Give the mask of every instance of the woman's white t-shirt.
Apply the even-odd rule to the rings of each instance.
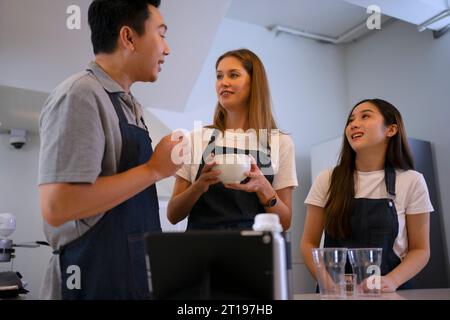
[[[426,213],[434,211],[433,207],[430,200],[427,186],[424,178],[422,174],[413,170],[396,170],[396,182],[395,187],[396,195],[394,201],[397,212],[399,227],[399,231],[393,247],[395,254],[403,260],[408,251],[408,237],[405,220],[407,214],[415,214]],[[355,188],[355,198],[364,198],[375,199],[388,198],[384,177],[385,173],[383,169],[378,171],[366,172],[356,171]],[[328,197],[327,193],[329,188],[332,168],[321,172],[314,182],[304,203],[324,208]]]
[[[293,141],[289,135],[279,133],[275,135],[272,135],[270,147],[270,157],[274,174],[274,178],[272,186],[276,191],[287,187],[298,187],[295,159],[295,149]],[[191,159],[190,163],[186,163],[177,171],[176,175],[192,183],[194,182],[200,165],[203,153],[212,137],[213,129],[202,128],[204,129],[194,131],[189,135],[191,152]],[[250,144],[246,144],[249,136],[246,132],[227,132],[223,135],[219,135],[214,144],[218,147],[238,148],[242,149],[267,152],[264,147],[257,147],[258,143]]]

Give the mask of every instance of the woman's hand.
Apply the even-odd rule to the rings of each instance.
[[[233,184],[226,184],[225,187],[231,189],[243,191],[256,194],[260,202],[264,207],[265,212],[277,214],[280,218],[281,225],[283,226],[283,230],[289,229],[291,223],[292,209],[292,187],[288,187],[275,191],[270,182],[266,178],[258,167],[254,158],[252,157],[251,171],[244,173],[249,178],[247,183],[241,184],[237,183]],[[276,204],[269,207],[265,205],[274,197],[277,199]]]
[[[204,193],[208,191],[210,185],[216,184],[216,183],[220,182],[219,176],[221,172],[220,170],[212,170],[212,168],[217,164],[214,161],[210,163],[206,163],[202,170],[200,175],[199,177],[191,186],[193,189],[198,191],[203,194]]]
[[[256,193],[261,202],[264,203],[268,201],[273,196],[275,192],[270,183],[263,174],[252,158],[251,171],[244,173],[249,179],[247,183],[243,184],[236,183],[232,184],[225,184],[225,187],[230,189],[239,190],[251,193]]]
[[[396,291],[399,286],[397,282],[393,279],[387,275],[381,277],[381,292],[385,293],[394,292]]]

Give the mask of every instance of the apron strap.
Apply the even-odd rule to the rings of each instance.
[[[221,132],[217,129],[214,129],[213,133],[203,153],[201,158],[201,162],[195,179],[196,181],[198,179],[205,164],[205,155],[210,153],[214,153],[215,155],[215,142],[217,138],[217,137],[220,133]],[[211,150],[211,152],[208,151]]]
[[[142,124],[145,128],[148,132],[149,131],[147,126],[145,122],[143,117],[140,118]]]
[[[119,93],[111,93],[106,91],[109,96],[111,101],[118,116],[120,122],[125,124],[129,122],[128,121],[123,111],[119,98]]]
[[[128,121],[122,108],[122,105],[120,101],[120,93],[111,93],[105,90],[109,96],[111,101],[118,116],[119,120],[119,122],[126,124],[128,124]],[[148,132],[148,128],[142,116],[141,116],[139,120],[140,120],[146,131],[147,130]]]

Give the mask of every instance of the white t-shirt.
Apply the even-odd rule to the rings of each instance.
[[[296,171],[295,156],[295,150],[293,142],[290,136],[285,134],[272,135],[270,149],[270,157],[274,174],[274,179],[272,185],[275,190],[279,190],[288,187],[297,187],[298,183]],[[209,142],[214,131],[213,129],[204,128],[201,130],[195,130],[189,135],[191,148],[191,164],[185,164],[175,173],[180,177],[192,183],[194,182],[197,174],[203,153]],[[250,134],[242,132],[227,132],[223,135],[219,135],[214,144],[218,147],[238,148],[245,150],[257,150],[267,153],[267,150],[263,147],[257,147],[257,143],[246,143]]]
[[[430,200],[427,186],[422,174],[413,170],[396,170],[396,182],[395,187],[396,195],[394,201],[397,212],[399,225],[399,231],[393,247],[394,253],[403,260],[408,251],[408,238],[405,221],[405,214],[416,214],[430,212],[434,211],[433,207]],[[355,182],[355,198],[364,198],[375,199],[388,198],[384,177],[385,173],[383,169],[378,171],[366,172],[357,171]],[[304,203],[324,208],[328,198],[327,193],[329,188],[332,168],[321,172],[314,182]]]

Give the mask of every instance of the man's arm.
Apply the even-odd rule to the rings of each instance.
[[[122,173],[112,176],[104,177],[100,177],[92,184],[80,184],[60,183],[44,184],[39,187],[41,211],[46,222],[55,227],[59,226],[71,220],[77,220],[93,216],[109,210],[140,192],[152,184],[156,182],[155,176],[151,169],[145,164]]]
[[[55,183],[47,184],[43,184],[39,186],[41,214],[47,223],[55,227],[59,226],[71,220],[77,220],[93,216],[111,209],[142,191],[151,185],[162,179],[172,175],[177,171],[180,165],[175,165],[171,158],[172,150],[179,141],[171,141],[171,136],[169,135],[162,139],[156,147],[152,157],[147,163],[136,167],[122,173],[117,174],[113,176],[100,177],[92,184]]]

